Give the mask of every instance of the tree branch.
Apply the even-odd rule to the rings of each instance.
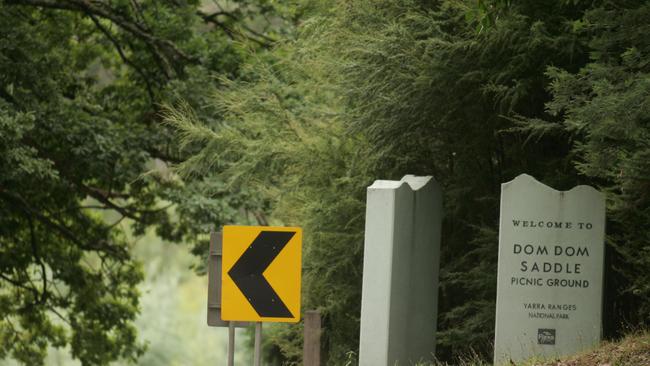
[[[234,39],[235,32],[236,33],[245,38],[257,43],[266,48],[271,47],[276,40],[266,35],[256,31],[245,24],[243,19],[230,12],[222,11],[218,11],[209,14],[199,10],[195,13],[202,18],[204,22],[214,24],[223,29],[230,38]],[[247,35],[240,31],[236,32],[217,20],[218,16],[226,16],[236,21],[240,27],[252,35]],[[257,37],[262,39],[255,38]]]
[[[143,70],[128,58],[126,56],[121,46],[117,40],[113,37],[109,30],[104,27],[99,20],[93,15],[89,13],[89,16],[96,26],[109,40],[114,46],[123,62],[129,66],[133,67],[137,74],[139,74],[143,80],[145,84],[148,95],[151,103],[154,104],[154,95],[153,90],[148,77],[145,74]]]
[[[18,103],[15,98],[4,89],[4,87],[0,87],[0,97],[10,103],[14,105],[18,105]]]
[[[27,216],[28,222],[29,222],[30,234],[31,247],[34,258],[39,265],[41,269],[42,279],[42,285],[43,287],[39,303],[43,304],[46,302],[48,293],[47,288],[47,274],[45,265],[41,259],[40,254],[39,256],[36,240],[33,219],[29,216]]]
[[[233,31],[224,24],[216,19],[219,15],[225,14],[225,12],[219,11],[211,14],[207,14],[201,11],[197,11],[196,14],[203,19],[205,23],[211,23],[222,29],[229,38],[233,40],[235,39],[235,35]]]
[[[54,306],[51,306],[47,308],[53,313],[60,319],[66,323],[71,326],[71,325],[70,321],[57,311]]]
[[[98,245],[94,246],[86,244],[79,240],[71,230],[65,226],[50,219],[46,216],[31,208],[28,202],[18,195],[5,191],[0,186],[0,197],[4,197],[5,199],[18,205],[20,210],[21,210],[27,214],[31,215],[46,226],[56,231],[63,238],[70,241],[81,249],[92,251],[102,251],[112,253],[119,257],[123,257],[126,255],[122,249],[107,245]]]
[[[187,54],[178,48],[175,44],[168,40],[159,38],[147,32],[142,25],[114,12],[105,4],[101,2],[89,0],[5,0],[8,5],[19,5],[81,12],[88,16],[93,15],[97,17],[109,20],[122,29],[128,32],[147,43],[153,46],[156,55],[167,62],[166,53],[173,61],[182,60],[192,63],[199,63],[199,58]]]
[[[145,22],[145,18],[143,14],[142,9],[136,0],[130,0],[130,3],[133,9],[137,20],[143,23]]]
[[[265,214],[263,212],[259,211],[254,211],[252,212],[256,220],[260,226],[269,226],[268,221]]]
[[[36,288],[31,287],[27,286],[23,283],[15,280],[7,276],[0,272],[0,279],[2,279],[16,287],[27,291],[33,293],[35,298],[38,299],[40,294]],[[29,307],[35,304],[33,303],[29,302],[31,303],[25,305]]]
[[[143,219],[138,216],[131,210],[127,208],[118,205],[110,200],[108,196],[101,194],[98,190],[92,189],[82,184],[77,184],[84,192],[112,209],[113,209],[122,215],[130,218],[136,221],[140,221]]]
[[[183,162],[184,160],[183,158],[177,157],[171,156],[171,155],[159,150],[154,147],[149,147],[149,148],[145,150],[151,155],[151,157],[175,164],[179,164]]]
[[[90,186],[83,186],[86,188],[104,196],[104,197],[111,198],[118,198],[127,199],[131,197],[129,195],[124,193],[114,192],[110,188],[108,191],[103,189]]]
[[[223,11],[219,10],[221,11],[217,11],[210,14],[201,11],[197,11],[197,13],[196,14],[200,16],[206,22],[214,22],[218,16],[225,15],[232,17],[233,15],[227,12]]]

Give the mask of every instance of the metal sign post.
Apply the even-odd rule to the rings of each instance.
[[[228,366],[234,366],[234,359],[235,337],[235,329],[234,322],[229,322],[229,326],[228,327],[229,331],[228,352]]]
[[[261,366],[261,353],[262,331],[262,322],[256,322],[255,326],[255,330],[254,353],[254,366]]]

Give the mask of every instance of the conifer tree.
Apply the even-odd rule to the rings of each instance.
[[[331,366],[351,361],[357,348],[362,261],[365,188],[375,179],[398,179],[405,174],[433,175],[443,185],[445,214],[442,237],[438,357],[447,361],[472,349],[486,359],[491,359],[495,308],[500,184],[524,172],[559,190],[587,183],[608,191],[609,234],[607,308],[616,310],[617,322],[606,322],[606,334],[613,334],[629,316],[648,320],[647,234],[648,212],[647,36],[647,6],[643,2],[517,1],[425,1],[360,0],[349,2],[319,2],[305,14],[305,20],[290,39],[274,50],[258,57],[240,80],[224,81],[227,87],[212,101],[224,115],[224,122],[205,126],[190,114],[172,110],[167,120],[179,130],[186,146],[199,152],[179,168],[186,173],[214,171],[236,189],[249,189],[267,201],[269,217],[277,222],[305,227],[305,307],[322,309],[324,316],[324,344]],[[270,339],[285,360],[300,361],[298,328],[278,327]],[[621,306],[620,294],[636,301],[632,307]]]

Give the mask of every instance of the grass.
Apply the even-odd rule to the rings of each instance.
[[[603,342],[600,347],[571,356],[561,358],[541,360],[539,359],[531,359],[523,362],[513,363],[507,366],[650,366],[650,331],[632,333],[619,341],[613,342]],[[492,365],[481,360],[476,356],[470,356],[451,363],[444,363],[440,362],[430,363],[419,363],[414,366],[488,366]]]
[[[629,335],[620,341],[616,342],[605,342],[598,348],[560,359],[541,361],[527,361],[520,366],[650,366],[650,331],[646,331]]]

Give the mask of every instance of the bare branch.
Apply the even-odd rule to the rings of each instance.
[[[60,319],[69,325],[71,325],[70,321],[56,310],[54,306],[51,306],[47,308],[53,313]]]
[[[85,188],[102,195],[103,196],[107,198],[116,198],[127,199],[131,197],[127,194],[118,192],[113,192],[112,189],[108,190],[109,191],[100,188],[89,186],[84,186]]]
[[[131,5],[134,10],[136,17],[141,23],[145,23],[143,14],[142,9],[136,0],[130,0],[130,3]]]
[[[276,40],[266,35],[256,31],[245,24],[245,21],[233,13],[221,10],[208,14],[201,11],[197,11],[197,15],[201,17],[204,22],[214,24],[223,29],[230,38],[234,38],[235,34],[257,43],[262,46],[267,48],[272,46],[272,44],[276,42]],[[239,27],[240,27],[250,34],[244,34],[244,32],[232,29],[216,19],[220,16],[224,16],[232,19],[238,22]]]
[[[96,243],[96,245],[91,245],[81,242],[70,229],[35,210],[31,208],[30,204],[18,195],[4,191],[0,186],[0,197],[4,197],[8,201],[18,205],[19,209],[35,218],[46,226],[58,233],[63,238],[70,241],[83,250],[102,251],[109,252],[119,257],[124,257],[129,255],[125,253],[123,249],[109,245],[105,242]]]
[[[0,272],[0,279],[2,279],[16,287],[33,293],[35,298],[38,299],[40,294],[36,288],[27,286],[23,283],[11,278]]]
[[[269,226],[268,221],[265,214],[263,212],[259,211],[254,211],[252,212],[257,221],[260,226]]]
[[[138,216],[131,210],[125,207],[123,207],[111,201],[107,195],[101,194],[99,190],[92,189],[82,184],[77,185],[85,192],[90,196],[96,199],[107,206],[121,214],[123,216],[125,216],[137,221],[141,221],[143,219]]]
[[[114,46],[123,62],[128,65],[134,68],[137,74],[140,75],[145,84],[148,95],[151,103],[154,104],[154,96],[153,89],[150,82],[148,77],[145,75],[144,71],[128,58],[125,54],[121,46],[117,40],[113,37],[109,30],[105,28],[97,18],[93,15],[89,13],[89,16],[96,26],[109,40]]]
[[[48,293],[47,286],[47,274],[45,265],[42,260],[38,252],[38,248],[35,233],[33,218],[27,215],[27,219],[29,223],[30,235],[32,254],[34,258],[40,267],[41,271],[42,281],[42,286],[43,286],[41,295],[39,303],[44,304],[47,300]]]

